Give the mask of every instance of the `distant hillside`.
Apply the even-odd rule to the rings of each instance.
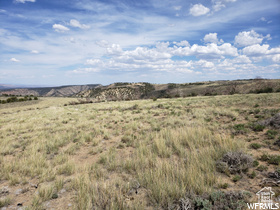
[[[196,95],[205,96],[238,94],[258,93],[275,92],[280,92],[280,79],[271,80],[263,79],[253,79],[249,80],[221,81],[213,81],[190,83],[174,84],[176,83],[161,84],[139,83],[114,83],[107,86],[103,86],[98,84],[82,85],[74,85],[55,87],[29,88],[4,89],[0,90],[0,94],[17,95],[25,96],[26,95],[42,96],[55,97],[72,97],[90,98],[96,101],[110,101],[131,100],[155,98],[166,98],[179,97],[198,96]]]
[[[72,85],[66,86],[52,87],[32,88],[17,88],[15,89],[7,88],[0,90],[0,94],[15,95],[20,95],[24,96],[27,95],[42,96],[63,97],[74,96],[80,92],[95,88],[96,87],[101,86],[98,84],[91,84],[87,85]]]
[[[79,97],[88,98],[93,98],[98,101],[102,101],[106,100],[110,101],[121,100],[134,100],[138,99],[159,98],[181,97],[196,96],[198,95],[205,96],[239,94],[257,93],[276,92],[280,92],[280,79],[273,80],[259,79],[254,79],[250,80],[221,81],[213,81],[190,83],[177,84],[173,83],[165,84],[136,83],[116,83],[106,86],[102,86],[92,89],[82,91],[76,95]]]
[[[19,86],[12,85],[0,84],[0,90],[5,90],[14,88],[18,88]]]

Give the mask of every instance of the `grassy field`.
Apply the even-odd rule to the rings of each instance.
[[[273,144],[279,139],[279,130],[267,127],[258,128],[254,122],[271,117],[280,112],[280,92],[271,94],[194,97],[185,98],[96,103],[75,105],[67,105],[76,98],[41,98],[37,101],[31,101],[0,105],[0,208],[5,206],[10,207],[24,206],[28,209],[170,209],[176,209],[191,197],[194,204],[201,207],[211,205],[207,199],[200,195],[215,195],[232,191],[245,192],[249,200],[255,200],[255,193],[261,189],[260,184],[267,172],[279,170],[280,155],[278,146]],[[217,163],[228,152],[241,152],[254,160],[254,164],[240,174],[217,170]],[[276,186],[272,186],[277,197],[280,193]]]

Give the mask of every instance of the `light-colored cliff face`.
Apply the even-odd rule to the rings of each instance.
[[[86,85],[82,85],[78,86],[72,86],[59,89],[52,89],[46,94],[44,95],[47,96],[60,96],[58,97],[67,96],[72,96],[82,91],[88,90],[92,88],[91,87]]]

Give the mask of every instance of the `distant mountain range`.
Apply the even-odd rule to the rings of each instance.
[[[60,86],[56,87],[29,87],[31,88],[19,86],[5,85],[0,84],[0,94],[5,95],[3,94],[12,95],[23,95],[21,96],[30,95],[38,96],[59,97],[65,97],[74,96],[80,92],[83,91],[91,89],[100,86],[100,84],[77,85]]]
[[[55,87],[19,88],[11,88],[11,86],[0,84],[0,95],[23,95],[21,96],[29,95],[51,97],[69,97],[90,98],[95,100],[93,101],[104,101],[127,100],[132,100],[154,98],[186,97],[191,96],[198,96],[196,95],[205,96],[224,95],[237,94],[260,93],[280,92],[280,79],[269,80],[267,79],[252,79],[248,80],[220,81],[211,81],[191,83],[184,83],[178,84],[174,83],[162,84],[154,84],[142,82],[138,83],[129,83],[125,82],[115,83],[105,86],[99,84],[77,85],[72,85]]]
[[[162,84],[138,83],[116,83],[106,86],[100,86],[93,89],[86,90],[81,92],[76,95],[84,98],[91,98],[95,101],[109,101],[128,100],[165,98],[181,97],[196,96],[208,96],[223,95],[238,94],[259,93],[263,93],[280,92],[280,79],[271,80],[263,79],[253,79],[249,80],[221,81],[211,81],[191,83],[184,83],[178,84],[174,83]]]

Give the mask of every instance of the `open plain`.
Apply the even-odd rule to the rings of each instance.
[[[275,193],[275,198],[279,198],[280,190],[277,184],[262,182],[269,179],[268,174],[279,171],[280,155],[279,151],[280,131],[274,127],[257,124],[262,120],[268,119],[280,112],[280,93],[255,94],[222,96],[203,96],[180,98],[93,103],[72,105],[76,98],[52,98],[44,97],[37,100],[0,105],[0,208],[15,209],[22,207],[26,209],[179,209],[190,205],[199,209],[206,209],[221,204],[220,208],[243,209],[246,202],[257,200],[255,193],[265,186],[271,186]],[[242,167],[234,171],[229,168],[219,166],[231,155],[236,155],[241,159]],[[242,163],[242,157],[246,157],[246,163]]]

